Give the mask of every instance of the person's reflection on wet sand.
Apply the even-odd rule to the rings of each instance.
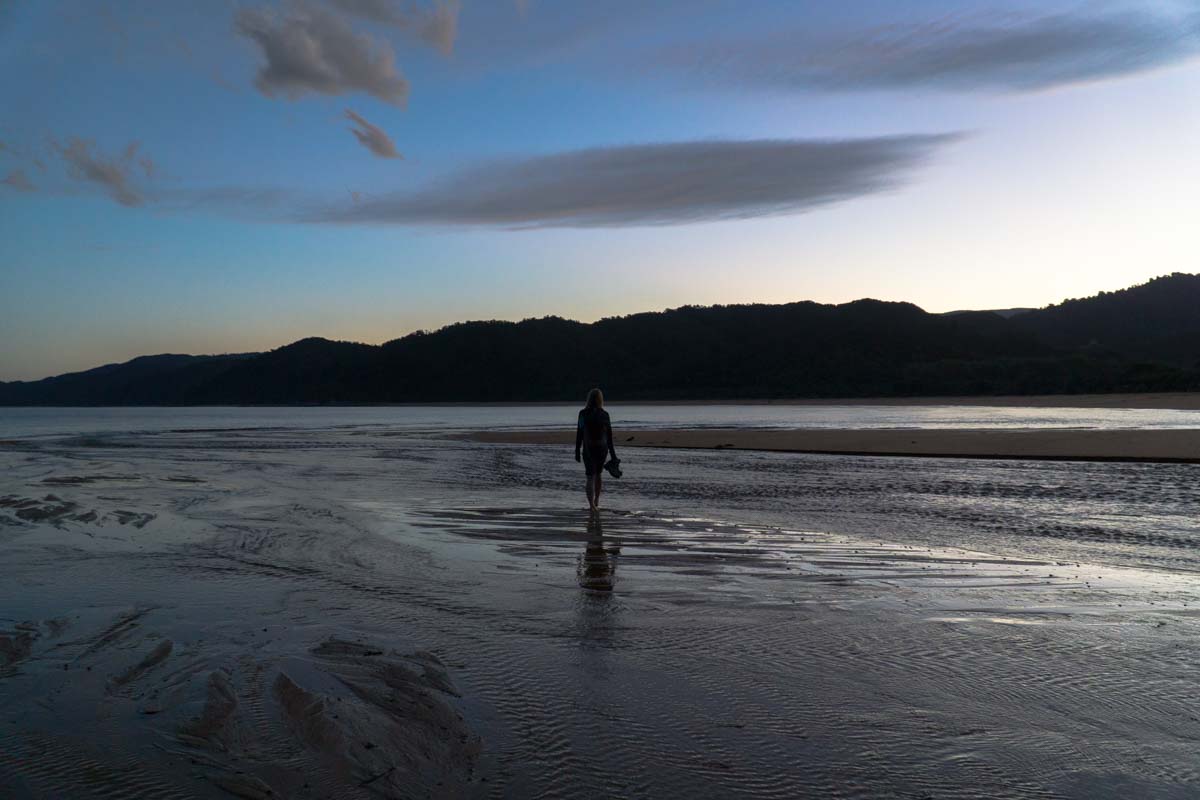
[[[584,554],[580,557],[577,573],[580,587],[586,590],[602,592],[611,592],[614,587],[617,558],[620,553],[619,541],[614,540],[606,544],[599,515],[590,515],[587,527],[587,541]]]

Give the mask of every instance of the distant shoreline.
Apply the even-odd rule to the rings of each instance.
[[[1113,394],[970,396],[954,397],[908,397],[780,400],[760,401],[765,404],[783,405],[912,406],[974,406],[997,407],[1149,409],[1200,410],[1200,392],[1177,392],[1173,393],[1135,393]]]
[[[1028,430],[900,429],[636,429],[621,431],[615,433],[618,452],[629,447],[750,450],[832,455],[1029,460],[1170,463],[1200,463],[1200,429],[1111,430],[1045,429]],[[571,447],[575,433],[570,429],[558,431],[488,431],[454,434],[450,438],[495,444],[552,445]]]
[[[651,406],[770,405],[787,406],[968,406],[993,407],[1200,410],[1200,392],[1162,393],[1083,394],[1073,395],[932,396],[917,397],[736,399],[623,400],[615,393],[609,400],[614,407],[634,405]],[[308,408],[399,407],[539,407],[576,406],[582,404],[581,400],[537,401],[452,401],[395,403],[381,402],[349,402],[270,404],[183,404],[155,405],[151,404],[109,405],[0,404],[0,408]]]

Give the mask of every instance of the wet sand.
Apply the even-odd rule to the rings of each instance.
[[[820,429],[786,430],[741,428],[737,429],[639,429],[615,434],[620,447],[659,447],[771,451],[819,454],[1082,461],[1170,463],[1200,463],[1200,430],[1048,430]],[[574,432],[568,429],[559,431],[477,431],[454,436],[483,443],[573,446]]]
[[[577,464],[540,446],[487,444],[395,435],[372,429],[294,430],[173,431],[11,441],[0,448],[0,784],[4,797],[700,797],[1193,797],[1200,788],[1194,694],[1200,625],[1200,586],[1195,557],[1200,494],[1191,465],[1076,465],[930,461],[916,471],[895,460],[673,450],[642,450],[622,482],[612,482],[599,518],[584,513]]]

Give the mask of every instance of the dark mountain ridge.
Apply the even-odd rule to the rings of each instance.
[[[0,383],[0,405],[168,405],[186,403],[192,392],[236,362],[253,358],[257,353],[210,356],[167,354],[137,357],[125,363],[103,365],[89,370],[46,378],[38,381]]]
[[[112,405],[469,402],[575,400],[594,384],[623,399],[718,399],[1019,394],[1200,390],[1200,276],[1176,273],[1132,288],[1011,315],[985,311],[931,314],[910,303],[863,300],[834,306],[805,301],[778,305],[691,306],[582,323],[559,318],[464,322],[375,345],[307,338],[266,353],[208,356],[161,355],[31,382],[0,383],[0,405]]]
[[[1115,292],[1102,292],[1094,297],[1070,300],[1013,318],[1018,325],[1055,346],[1068,349],[1110,353],[1136,359],[1156,361],[1192,368],[1200,366],[1200,276],[1177,273]]]

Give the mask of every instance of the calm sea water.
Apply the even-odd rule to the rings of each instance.
[[[0,437],[15,438],[50,435],[153,431],[287,428],[316,429],[365,427],[403,431],[442,431],[492,429],[539,429],[574,425],[575,405],[497,406],[304,407],[68,408],[0,408]],[[1042,429],[1171,429],[1200,428],[1200,410],[1144,409],[1030,408],[972,406],[752,405],[609,405],[614,424],[623,428],[663,428],[745,427],[783,429],[820,428],[868,429],[873,428]]]

